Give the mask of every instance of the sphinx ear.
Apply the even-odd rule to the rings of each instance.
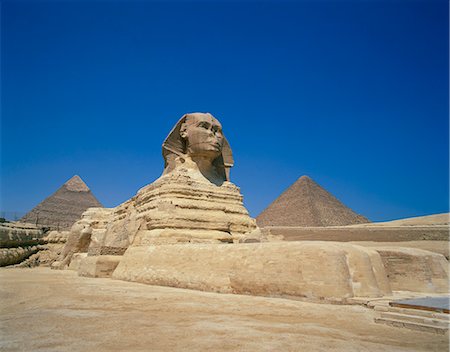
[[[186,139],[187,137],[187,127],[185,123],[184,122],[181,126],[179,134],[181,138]]]
[[[187,137],[187,132],[185,131],[180,131],[180,137],[184,139],[188,138]]]

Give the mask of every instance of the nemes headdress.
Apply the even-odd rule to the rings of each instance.
[[[163,143],[162,148],[162,152],[165,163],[164,174],[168,173],[175,168],[175,158],[180,157],[187,157],[186,152],[187,148],[185,139],[181,137],[180,131],[182,126],[192,114],[185,114],[175,125]],[[231,149],[225,136],[223,136],[223,145],[221,153],[213,162],[213,166],[215,166],[218,175],[222,175],[225,181],[229,181],[229,170],[234,164],[234,162]],[[214,118],[211,114],[207,114],[213,118]]]

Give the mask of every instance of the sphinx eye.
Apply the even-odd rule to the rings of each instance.
[[[207,129],[209,128],[209,124],[205,122],[201,122],[198,124],[198,128],[199,127]]]

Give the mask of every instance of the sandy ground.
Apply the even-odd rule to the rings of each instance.
[[[375,312],[362,306],[346,306],[309,303],[284,299],[210,293],[125,282],[108,279],[95,279],[79,277],[73,271],[53,271],[46,268],[29,269],[0,269],[1,326],[0,333],[0,351],[273,351],[448,351],[448,337],[422,332],[390,327],[373,323]]]
[[[381,227],[388,226],[427,226],[450,225],[450,213],[442,213],[440,214],[436,214],[432,215],[409,218],[394,220],[385,222],[371,223],[364,224],[350,225],[356,227],[372,227],[377,226]]]

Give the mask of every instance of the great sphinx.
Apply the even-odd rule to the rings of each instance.
[[[90,233],[90,244],[87,251],[88,256],[121,255],[131,246],[185,243],[230,243],[259,241],[260,231],[244,206],[239,188],[230,181],[230,169],[234,164],[231,148],[223,132],[221,123],[209,113],[190,113],[181,117],[164,141],[162,147],[162,153],[164,161],[164,169],[162,175],[155,181],[139,190],[135,196],[115,208],[101,210],[101,222],[97,219],[96,212],[100,210],[92,209],[83,215],[82,219],[74,225],[73,237],[81,237],[80,233]],[[68,265],[68,258],[61,258],[64,265]],[[72,239],[71,243],[77,242]]]
[[[255,220],[251,218],[243,205],[239,188],[230,182],[230,168],[234,165],[231,149],[223,133],[221,123],[209,113],[193,113],[184,115],[176,124],[163,143],[162,150],[164,161],[164,170],[162,176],[151,184],[139,190],[134,200],[136,212],[136,220],[139,224],[139,228],[133,241],[133,245],[160,244],[187,242],[237,242],[258,237],[259,233]]]

